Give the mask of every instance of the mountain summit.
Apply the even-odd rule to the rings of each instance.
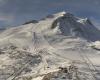
[[[60,31],[61,34],[68,36],[80,37],[85,39],[89,41],[93,41],[100,40],[100,34],[99,36],[100,32],[95,26],[94,26],[90,20],[86,18],[84,19],[83,19],[76,17],[73,15],[69,13],[63,12],[59,12],[61,13],[54,14],[54,18],[56,18],[53,22],[51,26],[51,29],[54,29],[59,28],[56,30]]]

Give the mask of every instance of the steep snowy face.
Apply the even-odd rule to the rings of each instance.
[[[95,27],[94,26],[89,19],[85,18],[87,19],[82,19],[78,18],[73,15],[69,13],[64,13],[62,14],[58,15],[60,14],[56,14],[59,16],[52,24],[51,29],[55,29],[55,28],[59,29],[60,33],[67,36],[70,36],[83,38],[89,41],[93,41],[100,40],[100,31]]]

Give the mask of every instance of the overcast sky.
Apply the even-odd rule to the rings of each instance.
[[[70,12],[75,15],[81,17],[85,18],[86,17],[90,18],[98,28],[100,25],[100,0],[0,0],[0,27],[2,27],[10,25],[19,25],[25,22],[26,21],[28,21],[34,19],[40,19],[49,14],[56,13],[56,12],[65,11]]]

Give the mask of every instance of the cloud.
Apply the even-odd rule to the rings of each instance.
[[[14,16],[12,15],[0,14],[0,27],[6,27],[10,25],[13,25],[14,21]]]
[[[0,2],[6,1],[4,0],[0,0]]]
[[[5,4],[8,0],[0,0],[0,6]]]
[[[8,22],[13,20],[14,18],[14,16],[12,15],[7,15],[3,13],[1,14],[0,12],[0,21],[8,21]]]

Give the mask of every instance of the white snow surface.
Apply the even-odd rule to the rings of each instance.
[[[100,41],[96,41],[91,44],[95,46],[95,48],[100,49]]]
[[[74,16],[73,14],[65,12],[62,12],[51,15],[49,15],[43,19],[42,19],[36,23],[31,23],[8,29],[0,33],[0,80],[43,80],[43,77],[49,73],[51,73],[59,70],[59,67],[66,67],[70,66],[70,63],[74,62],[74,65],[78,67],[79,71],[78,75],[80,78],[80,80],[100,80],[100,50],[92,48],[92,47],[88,45],[95,45],[95,46],[100,49],[100,31],[93,25],[89,19],[82,19]],[[67,76],[69,74],[61,73],[63,74],[60,73],[59,77],[54,79],[51,78],[50,80],[72,80],[70,79],[66,78],[62,79],[61,77],[66,75]],[[55,74],[54,72],[53,75]],[[75,79],[74,79],[73,80],[77,80]]]

